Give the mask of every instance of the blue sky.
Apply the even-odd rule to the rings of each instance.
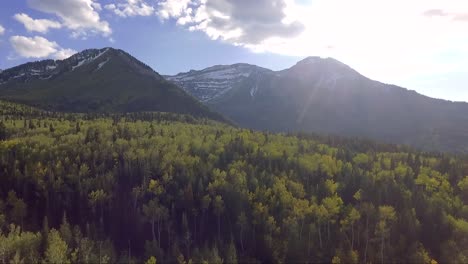
[[[193,69],[200,69],[217,64],[227,64],[245,62],[276,70],[288,68],[304,57],[311,56],[333,57],[349,65],[370,78],[408,88],[429,96],[457,101],[468,101],[468,4],[462,0],[414,0],[409,3],[405,0],[384,1],[366,0],[125,0],[11,0],[2,2],[0,10],[0,68],[5,69],[25,62],[50,58],[60,59],[87,48],[98,48],[110,46],[125,50],[163,74],[172,74]]]

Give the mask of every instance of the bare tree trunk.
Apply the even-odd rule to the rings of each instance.
[[[194,233],[193,240],[196,244],[197,239],[196,241],[197,237],[197,215],[194,215]]]
[[[322,249],[322,240],[321,231],[321,227],[319,223],[318,227],[319,239],[320,248]]]
[[[244,252],[243,237],[243,228],[241,225],[240,232],[240,240],[242,252]]]
[[[359,229],[360,229],[358,226],[357,239],[357,243],[359,248],[361,245],[361,233]]]
[[[304,219],[302,219],[301,222],[300,232],[299,236],[299,240],[302,241],[302,234],[304,222]]]
[[[131,247],[130,240],[128,240],[128,263],[130,264],[131,262]]]
[[[202,237],[203,240],[204,225],[205,223],[205,212],[206,211],[202,210],[202,216],[200,224],[200,234]]]
[[[218,216],[218,241],[221,241],[220,236],[220,213]]]
[[[102,243],[103,242],[99,241],[99,264],[101,264],[101,247]]]
[[[166,221],[167,228],[167,232],[169,245],[172,245],[172,239],[169,225],[169,221]]]
[[[367,215],[366,220],[366,242],[365,246],[364,259],[364,263],[367,263],[367,255],[368,245],[369,239],[369,235],[368,224],[369,218]]]
[[[256,235],[256,229],[254,224],[253,228],[252,237],[254,238],[251,240],[255,242],[256,240],[255,241]],[[253,243],[253,249],[255,252],[256,247],[255,249],[256,243]]]
[[[157,223],[158,231],[158,246],[160,249],[161,245],[160,247],[161,239],[161,235],[160,224],[160,220],[159,218]]]
[[[154,242],[156,240],[155,231],[155,220],[153,217],[151,222],[152,230],[152,236]]]
[[[102,202],[101,203],[101,214],[100,219],[102,225],[103,223],[103,206],[104,206]]]
[[[383,264],[384,262],[384,237],[382,232],[381,243],[381,263]]]
[[[308,235],[307,250],[307,258],[309,258],[310,254],[310,243],[311,237],[310,224],[309,226]]]

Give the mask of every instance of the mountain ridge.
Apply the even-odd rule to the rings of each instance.
[[[87,49],[75,54],[64,60],[45,60],[26,63],[3,71],[0,75],[0,98],[11,101],[28,104],[49,110],[72,112],[119,112],[152,111],[171,112],[223,120],[222,116],[210,110],[190,95],[172,83],[167,81],[158,73],[123,50],[108,47],[100,49]]]

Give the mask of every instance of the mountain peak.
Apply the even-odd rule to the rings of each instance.
[[[130,67],[134,70],[144,74],[152,76],[159,79],[164,79],[149,66],[122,50],[109,47],[98,49],[86,49],[76,53],[65,59],[61,60],[56,60],[48,59],[40,61],[30,62],[20,65],[14,67],[0,72],[0,85],[10,82],[10,81],[22,83],[34,80],[47,80],[51,78],[54,78],[66,72],[71,72],[82,69],[86,69],[91,70],[85,65],[90,65],[93,71],[101,70],[105,65],[109,65],[108,62],[113,60],[120,61]]]
[[[76,53],[67,58],[62,60],[62,61],[73,60],[79,60],[84,58],[89,59],[89,58],[98,57],[105,53],[110,52],[114,52],[120,51],[120,50],[112,48],[113,47],[103,47],[105,48],[98,49],[96,48],[86,49]]]
[[[317,65],[321,67],[325,66],[323,65],[338,66],[342,67],[344,66],[350,68],[350,67],[343,63],[335,59],[330,57],[310,56],[296,63],[296,65]]]
[[[319,78],[325,80],[331,80],[334,84],[339,79],[353,79],[358,78],[362,75],[357,72],[349,66],[333,58],[329,57],[310,56],[298,62],[290,68],[284,71],[287,74],[291,74],[300,78]]]

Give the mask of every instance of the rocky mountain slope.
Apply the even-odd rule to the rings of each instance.
[[[272,71],[257,66],[241,63],[237,64],[231,65],[218,65],[210,67],[200,71],[192,70],[186,73],[181,73],[174,76],[163,76],[168,80],[172,81],[180,86],[185,90],[203,102],[207,102],[221,96],[240,83],[249,77],[271,72]]]

